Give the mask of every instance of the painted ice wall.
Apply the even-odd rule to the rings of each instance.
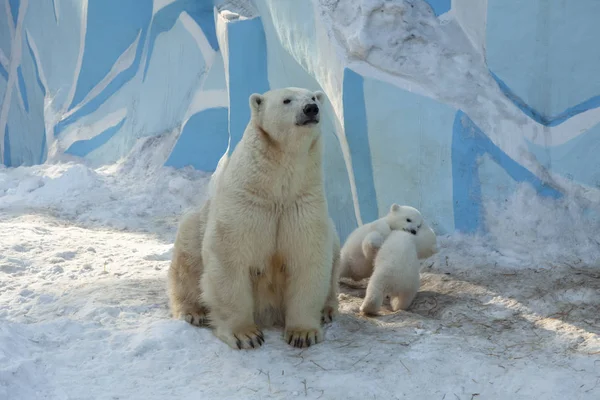
[[[142,138],[155,138],[165,141],[164,165],[213,171],[220,157],[238,143],[249,117],[248,95],[290,85],[322,90],[328,95],[323,126],[325,141],[325,175],[330,211],[343,238],[359,223],[368,222],[386,213],[393,201],[418,207],[439,233],[486,230],[482,209],[487,201],[503,201],[522,181],[532,185],[542,197],[576,196],[590,207],[597,207],[600,196],[600,93],[600,50],[598,46],[600,3],[596,0],[387,0],[0,0],[0,162],[13,167],[80,157],[92,165],[112,163],[126,156]]]

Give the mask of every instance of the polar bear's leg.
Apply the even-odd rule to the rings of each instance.
[[[200,303],[200,278],[204,269],[201,250],[209,207],[210,201],[207,201],[201,209],[185,215],[180,223],[174,247],[172,261],[168,273],[168,292],[170,309],[174,318],[186,320],[190,324],[197,326],[205,325],[207,321],[207,309]]]
[[[173,317],[177,319],[182,319],[195,326],[203,326],[207,324],[207,309],[200,304],[200,289],[199,285],[201,272],[203,268],[201,259],[197,260],[193,259],[190,255],[184,254],[181,250],[176,248],[168,275],[168,287],[169,303]]]
[[[331,322],[338,311],[338,298],[340,270],[340,241],[332,221],[330,223],[333,239],[333,256],[332,271],[329,291],[325,306],[322,312],[322,322],[326,323]]]
[[[327,218],[322,219],[313,214],[311,209],[299,209],[283,215],[280,224],[280,245],[285,258],[288,281],[285,296],[285,339],[287,343],[295,347],[307,347],[323,340],[321,325],[321,314],[327,299],[329,290],[333,264],[333,247],[329,230],[329,223]]]
[[[255,325],[253,313],[254,307],[252,284],[250,277],[249,268],[245,268],[243,261],[236,262],[230,257],[226,258],[213,255],[206,258],[206,269],[201,282],[203,301],[210,308],[210,324],[214,329],[215,335],[234,349],[247,349],[260,347],[264,341],[263,332]]]
[[[407,310],[413,301],[416,296],[417,292],[415,291],[406,292],[400,293],[391,297],[390,302],[391,307],[393,311],[403,310]]]
[[[361,306],[360,311],[365,314],[376,314],[382,306],[384,298],[385,276],[377,271],[376,267],[375,270],[369,281],[366,292],[365,297]]]

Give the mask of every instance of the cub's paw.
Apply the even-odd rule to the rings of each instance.
[[[293,329],[286,329],[284,336],[286,342],[294,347],[298,348],[302,348],[309,347],[322,341],[323,339],[323,335],[320,329],[309,329],[295,328]]]
[[[336,306],[330,306],[326,305],[323,309],[321,315],[321,323],[323,324],[332,322],[334,317],[337,316],[338,311]]]
[[[261,347],[264,342],[264,333],[256,326],[252,326],[245,329],[238,330],[233,332],[226,332],[226,331],[217,329],[215,333],[220,339],[229,345],[232,349],[255,349]]]

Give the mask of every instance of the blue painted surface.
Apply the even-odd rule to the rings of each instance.
[[[263,93],[269,90],[269,85],[267,73],[267,52],[265,35],[260,18],[245,20],[228,23],[229,63],[229,95],[230,103],[229,114],[230,153],[234,149],[241,138],[250,118],[249,96],[253,93]]]
[[[56,23],[58,23],[59,19],[57,6],[56,5],[56,1],[60,1],[58,0],[52,0],[53,13],[54,17]]]
[[[572,107],[600,94],[600,80],[597,75],[600,70],[600,53],[598,49],[600,0],[579,0],[575,1],[557,0],[497,0],[487,2],[486,34],[486,59],[490,69],[508,85],[514,93],[533,109],[550,120]]]
[[[2,76],[7,82],[8,80],[8,71],[4,68],[2,64],[0,64],[0,76]]]
[[[376,197],[380,215],[388,212],[390,205],[395,202],[416,207],[434,227],[438,234],[453,232],[454,228],[452,193],[452,164],[451,160],[452,130],[457,109],[451,106],[372,78],[365,78],[363,85],[365,96],[369,145]]]
[[[509,99],[528,116],[537,122],[545,126],[557,126],[576,115],[589,110],[600,107],[600,95],[591,98],[579,104],[569,108],[554,116],[547,116],[530,106],[522,99],[503,81],[495,74],[491,71],[491,75],[492,75],[505,95]]]
[[[21,94],[26,112],[29,112],[29,105],[25,83],[21,66],[20,65],[17,69],[18,84],[19,90]]]
[[[64,128],[82,116],[89,114],[95,111],[111,96],[128,81],[134,77],[139,67],[144,46],[147,28],[152,15],[152,0],[91,0],[88,9],[88,26],[86,36],[86,49],[83,60],[81,73],[78,80],[77,89],[71,107],[79,103],[89,92],[109,71],[122,52],[130,46],[140,31],[140,37],[134,61],[130,67],[120,73],[104,90],[76,112],[55,125],[55,136],[60,135]],[[105,46],[106,41],[114,41],[115,46]],[[103,59],[98,65],[93,64],[97,59]],[[113,29],[113,24],[119,24],[118,29]],[[87,49],[91,46],[91,51]]]
[[[210,108],[195,114],[187,121],[173,150],[165,165],[180,168],[187,166],[192,166],[199,170],[213,172],[216,168],[218,162],[221,157],[227,150],[228,138],[227,124],[228,116],[228,108]]]
[[[15,26],[17,25],[18,15],[20,4],[20,0],[9,0],[9,3],[12,16],[13,22]]]
[[[119,123],[107,129],[101,133],[90,139],[75,141],[65,152],[65,153],[81,157],[83,157],[95,150],[104,144],[118,132],[122,127],[126,121],[127,118],[123,118]]]
[[[425,0],[432,8],[436,16],[439,16],[447,12],[451,9],[451,0]]]
[[[9,59],[11,56],[11,37],[9,27],[8,18],[12,18],[12,15],[6,13],[8,11],[4,5],[3,0],[0,4],[0,48]]]
[[[148,55],[147,60],[151,59],[156,39],[159,34],[168,31],[172,28],[182,12],[187,12],[201,28],[211,46],[214,50],[218,50],[218,45],[212,5],[211,1],[185,0],[180,0],[172,3],[159,10],[153,17],[150,31]],[[146,78],[149,62],[147,62],[144,71],[144,81]]]
[[[467,233],[475,233],[483,228],[481,184],[478,178],[478,157],[482,155],[487,154],[510,175],[512,179],[518,182],[529,182],[541,196],[556,198],[563,196],[560,192],[545,184],[525,168],[516,162],[494,144],[475,124],[464,112],[458,111],[456,116],[453,128],[452,157],[455,229]]]
[[[4,165],[8,167],[12,167],[11,151],[10,140],[9,129],[8,124],[5,129],[4,140]]]
[[[376,192],[374,184],[370,145],[369,146],[367,119],[364,96],[363,77],[350,69],[345,67],[343,85],[343,106],[345,121],[345,133],[350,150],[360,212],[363,223],[370,222],[379,218]]]
[[[141,53],[144,43],[144,38],[147,27],[152,15],[152,0],[89,0],[88,4],[87,25],[84,56],[75,94],[70,108],[80,103],[90,91],[95,86],[106,76],[122,53],[133,43],[141,31],[138,53]]]
[[[36,60],[31,44],[27,36],[26,37],[26,41],[28,50],[32,63],[33,64],[35,73],[36,81],[43,97],[46,93],[46,89],[45,89],[41,79],[39,67]]]
[[[600,123],[579,136],[572,139],[560,145],[554,146],[540,146],[527,141],[528,149],[542,165],[556,173],[579,183],[600,189]]]

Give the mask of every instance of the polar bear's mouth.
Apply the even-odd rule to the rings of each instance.
[[[417,233],[417,229],[413,229],[405,228],[403,230],[408,233],[410,233],[414,235],[418,234]]]
[[[311,118],[300,121],[296,124],[299,126],[305,126],[319,123],[319,119],[317,118]]]
[[[319,115],[311,116],[306,115],[297,116],[300,117],[296,119],[296,125],[299,126],[315,125],[319,123]]]

